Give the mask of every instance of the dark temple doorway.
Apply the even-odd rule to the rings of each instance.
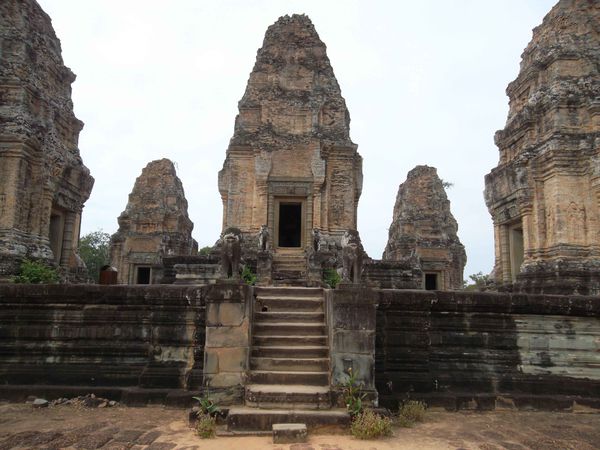
[[[301,247],[302,210],[302,203],[279,203],[279,210],[278,247]]]
[[[437,274],[431,273],[426,273],[425,276],[425,290],[438,290],[438,279]]]
[[[138,267],[137,270],[137,284],[150,284],[151,278],[151,268],[149,267]]]

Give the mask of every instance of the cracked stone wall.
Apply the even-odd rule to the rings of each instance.
[[[23,258],[33,258],[58,265],[69,275],[80,273],[85,267],[77,253],[82,208],[90,194],[94,180],[82,161],[78,147],[78,136],[84,124],[74,116],[70,87],[76,76],[63,64],[60,43],[53,30],[50,18],[34,0],[3,0],[0,6],[0,280],[7,280],[16,273]]]
[[[239,104],[239,111],[223,168],[219,174],[219,189],[223,203],[223,228],[236,227],[246,234],[256,234],[262,224],[268,224],[272,238],[277,242],[277,205],[280,200],[303,202],[302,248],[310,244],[311,228],[319,227],[325,236],[334,236],[338,241],[345,230],[356,228],[356,210],[362,187],[362,159],[349,135],[349,114],[326,52],[326,46],[320,39],[310,19],[304,15],[282,16],[267,30],[262,47],[258,51],[255,65],[250,75],[245,93]]]
[[[450,210],[450,205],[442,181],[438,176],[435,168],[427,166],[417,166],[408,173],[406,181],[400,185],[394,209],[393,220],[389,230],[389,239],[383,254],[383,261],[402,261],[419,260],[412,264],[419,264],[423,272],[422,286],[431,289],[445,290],[462,288],[464,267],[466,263],[466,252],[457,235],[458,225]]]
[[[505,128],[496,133],[495,140],[500,152],[500,163],[485,178],[485,200],[494,223],[495,243],[495,280],[503,288],[530,292],[600,294],[600,50],[599,39],[600,7],[597,2],[585,0],[560,0],[533,32],[533,37],[523,53],[519,75],[508,87],[509,112]]]
[[[174,165],[168,158],[150,162],[142,171],[142,174],[137,178],[125,209],[118,218],[119,229],[111,238],[110,247],[111,263],[118,271],[118,282],[124,284],[156,284],[163,278],[163,269],[162,258],[168,256],[183,256],[196,255],[198,245],[191,235],[193,224],[188,215],[187,202],[181,181],[177,176]]]

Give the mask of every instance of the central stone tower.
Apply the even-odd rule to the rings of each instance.
[[[219,189],[223,203],[223,230],[232,227],[240,229],[245,242],[253,242],[262,225],[267,225],[272,249],[277,260],[277,254],[304,254],[304,249],[312,245],[311,234],[316,227],[328,243],[337,245],[346,230],[356,228],[358,203],[362,188],[362,159],[349,135],[350,117],[326,52],[326,46],[320,39],[310,19],[304,15],[285,15],[268,28],[245,92],[239,104],[239,113],[236,118],[234,134],[230,142],[223,167],[219,174]]]

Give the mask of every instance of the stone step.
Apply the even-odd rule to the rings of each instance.
[[[279,384],[283,385],[296,384],[301,384],[315,386],[328,386],[329,382],[329,372],[316,372],[294,371],[279,371],[275,372],[271,371],[266,371],[256,370],[254,371],[250,371],[248,379],[249,383],[258,384]]]
[[[286,296],[322,298],[323,296],[323,288],[292,287],[258,287],[254,289],[257,296],[271,296],[281,297]]]
[[[282,423],[280,424],[272,424],[273,436],[273,444],[283,444],[306,443],[308,439],[307,429],[306,424],[300,423]]]
[[[327,346],[327,336],[300,336],[288,335],[282,336],[256,335],[253,336],[253,346],[265,347],[263,346],[282,347],[307,346]]]
[[[273,276],[273,285],[276,286],[289,287],[302,286],[306,286],[315,285],[315,283],[308,281],[306,276],[303,273],[302,276],[291,278]]]
[[[247,406],[257,407],[271,409],[331,409],[331,396],[329,386],[285,385],[268,385],[252,384],[245,387],[245,401]]]
[[[290,358],[327,358],[329,353],[329,348],[326,346],[254,346],[252,349],[252,357]]]
[[[269,312],[255,312],[254,316],[255,320],[255,323],[263,323],[267,322],[271,323],[276,322],[312,322],[325,323],[325,317],[324,312],[301,311],[297,312],[285,311],[271,311]]]
[[[350,418],[348,414],[345,410],[339,409],[323,411],[315,411],[292,409],[287,410],[283,409],[260,409],[245,407],[230,409],[227,420],[227,426],[229,431],[268,431],[272,430],[272,425],[279,423],[305,423],[309,431],[323,433],[347,432],[350,422]]]
[[[284,258],[280,259],[274,259],[273,261],[273,265],[279,267],[299,267],[304,269],[302,270],[306,270],[306,261],[303,259],[287,258]]]
[[[275,336],[285,336],[289,335],[298,336],[298,335],[305,336],[322,336],[326,334],[326,325],[323,323],[300,322],[296,323],[278,323],[274,322],[268,323],[256,323],[254,326],[254,333],[260,336],[264,335]]]
[[[329,367],[329,358],[287,358],[265,357],[252,357],[250,361],[250,366],[251,370],[271,371],[306,371],[311,372],[328,371]]]
[[[260,312],[324,312],[324,303],[322,298],[302,297],[290,297],[261,296],[256,298],[255,311]]]
[[[298,280],[306,278],[306,272],[301,270],[283,270],[278,268],[274,268],[272,276],[274,280]]]

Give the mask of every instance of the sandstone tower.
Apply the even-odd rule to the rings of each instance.
[[[74,116],[71,98],[71,85],[76,76],[63,64],[60,43],[53,30],[50,19],[34,0],[3,0],[0,4],[0,223],[0,280],[7,280],[16,272],[23,258],[39,259],[60,266],[68,273],[73,273],[84,267],[77,253],[82,208],[92,189],[93,179],[81,159],[78,147],[78,136],[84,124]]]
[[[197,251],[197,242],[190,236],[194,225],[189,218],[187,210],[188,206],[181,181],[177,176],[173,163],[168,158],[150,162],[142,171],[142,174],[137,178],[125,210],[118,218],[119,229],[111,238],[110,250],[111,264],[118,269],[118,282],[124,284],[153,284],[159,282],[162,277],[162,256],[196,255]]]
[[[223,168],[219,174],[219,189],[223,203],[223,229],[235,227],[241,230],[247,241],[258,232],[262,225],[268,225],[276,260],[282,254],[301,255],[310,242],[313,229],[318,227],[325,239],[338,243],[346,229],[356,229],[358,202],[362,187],[362,159],[349,135],[349,114],[322,42],[309,18],[304,15],[283,16],[268,29],[239,107],[234,134],[228,147]]]
[[[505,128],[496,133],[495,140],[500,152],[500,163],[485,178],[485,199],[494,222],[495,240],[495,277],[498,284],[530,292],[600,294],[600,43],[598,25],[600,21],[600,3],[588,0],[561,0],[544,19],[542,25],[534,29],[532,39],[523,54],[519,76],[507,88],[510,108]]]
[[[450,290],[462,288],[464,267],[466,263],[466,252],[457,235],[458,225],[450,210],[450,205],[442,181],[438,176],[435,168],[427,166],[417,166],[408,173],[406,181],[400,185],[394,209],[393,221],[389,231],[389,238],[383,256],[383,260],[401,261],[416,255],[419,259],[423,273],[422,288],[434,290]]]

